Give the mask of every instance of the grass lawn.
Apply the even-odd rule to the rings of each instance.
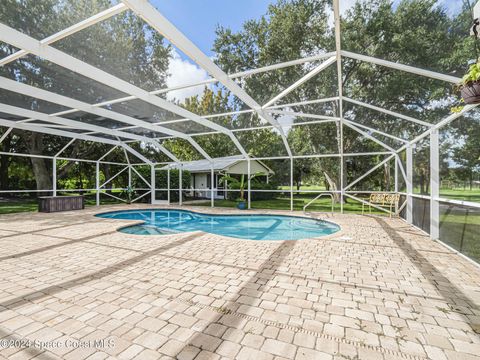
[[[284,210],[290,210],[290,196],[280,196],[280,193],[279,196],[273,199],[267,200],[256,200],[251,202],[252,209]],[[329,197],[319,199],[310,205],[307,209],[308,211],[331,212],[331,201]],[[296,194],[294,197],[293,206],[294,210],[303,210],[303,207],[313,198],[318,194]],[[351,199],[347,199],[347,203],[344,206],[344,212],[350,212],[361,213],[362,209],[362,204]],[[215,200],[215,206],[222,207],[236,207],[236,202],[229,200]],[[206,202],[191,203],[192,206],[209,206],[211,201],[204,201]],[[340,204],[334,204],[334,212],[340,212]],[[372,213],[380,214],[387,214],[373,208],[372,209]]]
[[[453,206],[441,206],[440,231],[440,240],[441,240],[449,245],[480,263],[480,242],[478,236],[480,229],[480,209],[469,208],[468,213],[464,208]]]
[[[461,189],[441,189],[440,192],[440,197],[444,197],[449,199],[462,200],[474,202],[479,202],[480,204],[480,189],[465,190]]]
[[[319,185],[302,185],[300,188],[300,192],[301,190],[316,191],[324,191],[327,189],[323,186]],[[289,191],[290,190],[290,186],[284,185],[286,186],[279,186],[278,188],[281,190]],[[293,187],[294,191],[297,191],[297,187],[295,186]]]

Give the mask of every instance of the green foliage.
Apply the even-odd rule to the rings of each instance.
[[[259,180],[260,181],[251,181],[251,190],[275,190],[279,188],[275,184],[269,183],[268,184]],[[274,192],[251,192],[251,201],[266,200],[273,199],[277,194]],[[227,192],[227,200],[235,200],[239,201],[240,200],[244,201],[245,197],[240,196],[238,191]],[[238,190],[242,193],[242,186],[241,181],[236,181],[228,182],[228,189],[233,190]]]
[[[240,201],[245,200],[244,191],[245,193],[245,187],[248,186],[248,182],[245,178],[245,174],[241,174],[239,178],[232,176],[228,175],[224,175],[220,180],[220,184],[227,184],[228,189],[240,190],[238,192],[230,193],[227,195],[236,197]],[[250,185],[252,190],[259,182],[254,180],[260,176],[265,176],[265,173],[259,172],[254,174],[250,175],[251,184]]]
[[[463,77],[461,83],[461,85],[469,85],[470,83],[480,81],[480,62],[478,62],[471,65],[470,66],[468,71]]]
[[[164,87],[170,55],[170,46],[165,43],[163,37],[132,12],[126,11],[56,42],[51,46],[147,90],[152,90]],[[40,40],[106,9],[116,2],[108,0],[71,1],[44,0],[5,0],[0,7],[0,22]],[[121,97],[125,94],[37,57],[31,54],[0,67],[0,75],[33,86],[90,103],[96,103]],[[53,155],[66,145],[70,139],[51,135],[18,130],[14,130],[1,145],[1,151]],[[30,189],[51,189],[51,161],[38,158],[24,161],[19,159],[0,162],[0,184],[3,189],[18,188],[15,178],[9,176],[9,171],[15,170],[9,165],[13,162],[32,168],[35,184],[25,184]],[[0,102],[49,114],[64,110],[61,106],[4,90],[0,95]],[[102,144],[77,141],[62,155],[75,158],[90,158],[97,159],[112,146]],[[81,112],[77,112],[67,116],[77,120],[109,127],[118,127],[118,123],[108,119]],[[144,107],[137,102],[129,102],[128,105],[118,104],[111,107],[113,111],[120,109],[137,117],[143,117]],[[0,43],[0,58],[7,56],[18,50],[9,45]],[[160,117],[166,112],[158,108],[148,115]],[[117,154],[123,163],[125,159],[123,153]],[[91,180],[80,180],[84,187]],[[65,173],[69,173],[70,165],[65,168]],[[87,175],[91,172],[84,169]],[[67,186],[71,185],[66,178]]]

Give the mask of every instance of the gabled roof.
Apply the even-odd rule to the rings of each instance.
[[[213,170],[216,171],[226,170],[239,162],[246,161],[243,155],[236,155],[230,156],[217,158],[213,159]],[[210,172],[212,168],[212,164],[209,160],[203,159],[199,160],[182,163],[182,169],[187,171],[194,172]],[[270,174],[275,173],[271,169],[262,162],[251,157],[251,161],[255,161],[265,168]],[[176,163],[173,163],[168,165],[160,168],[164,170],[171,169],[178,169],[180,165]]]

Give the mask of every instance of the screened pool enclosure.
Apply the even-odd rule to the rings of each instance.
[[[205,191],[205,189],[184,189],[182,163],[186,161],[182,148],[211,163],[211,179],[213,179],[216,157],[241,155],[248,166],[245,190],[247,204],[250,209],[255,196],[262,193],[281,194],[293,211],[296,194],[308,194],[311,199],[327,192],[338,205],[337,211],[344,212],[345,203],[366,204],[387,215],[390,210],[369,202],[369,193],[400,194],[399,206],[390,211],[430,234],[431,239],[440,240],[470,257],[480,259],[479,245],[474,241],[479,229],[480,203],[442,197],[440,162],[442,134],[454,122],[473,121],[478,114],[475,105],[466,105],[459,112],[439,111],[441,102],[433,102],[422,107],[422,114],[430,111],[440,117],[417,115],[418,109],[406,106],[404,112],[362,100],[346,82],[362,85],[362,71],[402,74],[407,82],[412,78],[425,78],[425,83],[443,90],[459,82],[459,77],[400,63],[392,59],[380,59],[343,48],[340,24],[339,0],[333,0],[332,48],[297,59],[291,59],[261,67],[227,73],[146,0],[124,0],[109,8],[76,21],[67,27],[49,29],[53,34],[43,38],[5,22],[0,24],[0,42],[12,52],[0,60],[4,72],[0,79],[2,98],[0,108],[1,144],[12,131],[36,132],[69,139],[55,154],[0,152],[1,156],[47,159],[51,164],[51,188],[23,189],[0,189],[2,193],[46,193],[54,196],[80,190],[94,193],[97,206],[104,197],[127,201],[117,190],[128,190],[136,194],[129,200],[156,203],[185,203],[185,191]],[[115,43],[120,37],[102,43],[111,49],[111,59],[98,58],[89,46],[104,27],[115,29],[115,18],[124,15],[143,22],[151,31],[150,36],[163,36],[168,45],[207,73],[208,79],[169,87],[140,73],[134,82],[128,69],[115,65]],[[188,109],[172,96],[177,91],[201,87],[228,94],[227,101],[236,106],[233,111],[205,114]],[[95,171],[95,187],[80,189],[58,187],[58,166],[69,162],[90,164]],[[253,172],[249,166],[253,159],[268,162],[280,179],[278,188],[253,188]],[[326,189],[306,188],[301,181],[302,163],[317,163]],[[103,144],[105,151],[92,159],[65,155],[78,142]],[[319,133],[329,134],[322,143],[305,137],[292,142],[288,135],[296,127],[307,127]],[[199,142],[203,138],[227,143],[225,155],[214,156]],[[48,75],[50,83],[25,81],[22,71],[36,66],[39,76]],[[418,192],[414,167],[416,161],[422,161],[428,177],[421,182],[426,190]],[[290,70],[298,74],[297,80],[286,84],[281,76]],[[274,140],[276,146],[260,147],[264,133]],[[320,96],[311,90],[317,83],[329,84]],[[179,169],[174,182],[167,164],[176,163]],[[124,161],[109,161],[110,154],[123,152]],[[273,82],[276,86],[267,86],[251,95],[250,88]],[[112,187],[113,180],[126,179],[122,186]],[[101,168],[107,164],[113,173],[107,175]],[[213,194],[208,200],[211,207],[216,206]],[[400,93],[396,95],[400,104],[404,99]],[[381,181],[366,181],[376,176]],[[177,140],[175,148],[168,145]],[[386,126],[377,126],[383,120]]]

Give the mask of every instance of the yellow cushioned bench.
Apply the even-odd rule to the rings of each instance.
[[[400,199],[400,194],[386,193],[371,193],[368,202],[369,212],[371,213],[372,206],[369,204],[377,205],[383,208],[388,208],[390,212],[390,217],[392,216],[392,212],[398,208],[398,204]],[[362,203],[362,215],[364,212],[366,203]]]

